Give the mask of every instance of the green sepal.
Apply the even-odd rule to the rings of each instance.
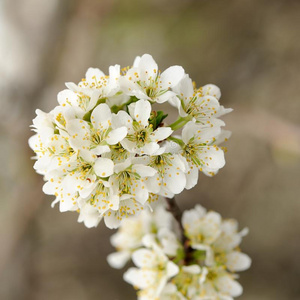
[[[206,258],[206,250],[197,250],[193,251],[193,255],[192,253],[194,259],[195,259],[197,263],[201,263],[200,264],[204,262]]]
[[[155,130],[160,126],[162,122],[168,115],[169,114],[164,114],[164,112],[162,111],[152,111],[149,120],[149,124],[152,124],[153,128],[153,130]]]
[[[172,261],[176,264],[178,264],[184,260],[185,258],[185,252],[183,247],[179,247],[177,250],[176,255]]]

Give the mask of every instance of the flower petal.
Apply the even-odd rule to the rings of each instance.
[[[186,178],[185,174],[181,171],[180,170],[176,170],[176,168],[168,168],[170,169],[166,170],[163,180],[166,188],[171,192],[175,194],[180,194],[185,187],[186,183]]]
[[[111,229],[115,229],[119,227],[121,221],[117,213],[115,212],[109,211],[104,217],[104,222],[107,227]]]
[[[216,85],[212,84],[208,84],[206,85],[201,88],[203,95],[207,95],[215,97],[218,101],[219,100],[221,96],[221,92],[219,88]]]
[[[80,209],[80,213],[78,218],[78,222],[84,222],[84,225],[88,228],[96,227],[98,225],[102,218],[99,214],[99,212],[93,206],[88,203],[87,203]]]
[[[150,118],[151,108],[151,104],[146,100],[140,100],[136,102],[136,103],[134,111],[134,118],[135,118],[137,122],[146,127],[149,123],[148,122],[149,116]]]
[[[115,252],[108,255],[107,260],[110,266],[114,268],[119,269],[123,268],[125,265],[129,260],[131,256],[131,253],[128,251],[118,251],[120,252]]]
[[[157,64],[151,55],[147,54],[144,54],[140,59],[138,63],[138,67],[140,75],[140,79],[143,81],[147,82],[148,84],[151,79],[154,81],[158,73],[158,68]]]
[[[236,271],[243,271],[248,269],[251,265],[251,260],[249,256],[243,253],[236,251],[234,251],[226,255],[227,261],[226,266],[227,266],[229,270],[233,272]]]
[[[67,105],[74,106],[78,106],[77,102],[78,96],[77,94],[72,91],[68,89],[66,89],[58,93],[57,98],[58,101],[60,105],[64,106]]]
[[[232,296],[233,297],[237,297],[241,295],[243,291],[243,289],[241,285],[236,281],[231,278],[231,277],[227,275],[219,277],[215,280],[215,284],[216,286],[220,291],[222,293],[228,294]]]
[[[171,135],[173,131],[170,127],[160,127],[155,130],[155,131],[151,133],[151,139],[154,143],[155,142],[161,141],[165,139]]]
[[[125,138],[127,134],[127,129],[124,125],[123,127],[118,128],[111,131],[109,133],[105,140],[110,145],[114,145],[116,144]]]
[[[137,164],[133,166],[133,171],[137,173],[142,177],[149,177],[154,176],[157,172],[154,168],[140,164]]]
[[[140,268],[146,267],[151,268],[155,267],[157,265],[155,252],[152,251],[148,249],[142,248],[140,249],[135,251],[132,255],[132,259],[135,265]]]
[[[142,147],[140,148],[138,148],[139,153],[143,155],[143,154],[152,155],[161,147],[155,142],[151,142],[146,144]]]
[[[98,81],[100,78],[105,76],[105,75],[100,69],[96,68],[89,68],[87,71],[85,76],[87,81],[92,82]]]
[[[184,69],[180,66],[171,66],[162,73],[160,79],[161,79],[161,83],[162,89],[167,89],[170,87],[172,87],[178,84],[178,83],[183,77],[185,73]]]
[[[114,170],[114,165],[113,161],[107,158],[104,158],[100,157],[99,159],[98,157],[94,165],[94,170],[97,175],[101,177],[107,177],[113,174]]]
[[[111,111],[107,104],[103,103],[99,105],[93,110],[93,111],[91,115],[91,121],[94,127],[95,128],[100,129],[104,129],[108,128],[111,124]]]
[[[156,98],[156,102],[159,103],[163,103],[167,101],[170,101],[171,103],[175,100],[172,100],[176,97],[176,93],[175,93],[171,91],[166,91],[168,92],[165,92]]]

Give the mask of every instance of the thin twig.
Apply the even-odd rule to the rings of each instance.
[[[168,205],[167,210],[172,214],[178,225],[180,230],[182,245],[183,243],[185,254],[186,252],[186,258],[188,258],[189,257],[190,249],[189,243],[187,238],[185,234],[184,233],[184,229],[181,221],[182,217],[182,212],[177,204],[175,200],[175,197],[171,198],[165,198]]]

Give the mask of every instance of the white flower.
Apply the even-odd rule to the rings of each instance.
[[[205,275],[205,280],[202,284],[199,293],[199,298],[194,299],[201,299],[206,300],[212,299],[233,300],[233,297],[237,297],[241,295],[243,291],[242,286],[235,280],[233,275],[227,272],[221,267],[217,268],[204,269]]]
[[[119,228],[118,232],[111,236],[111,244],[116,247],[118,251],[111,254],[107,258],[110,265],[115,268],[122,268],[130,258],[132,252],[142,246],[142,240],[145,235],[150,233],[154,233],[160,229],[164,229],[171,228],[172,220],[172,215],[166,211],[163,205],[160,204],[155,207],[155,209],[152,213],[148,208],[144,210],[138,215],[132,216],[124,220]],[[163,234],[163,230],[161,233],[161,238],[165,241],[169,240],[167,236]],[[172,243],[171,251],[173,251],[174,247]]]
[[[127,128],[124,126],[113,129],[112,126],[112,114],[110,109],[107,104],[99,104],[93,111],[91,115],[91,124],[81,119],[74,119],[68,122],[66,126],[68,132],[70,136],[70,144],[72,148],[79,152],[79,154],[85,161],[90,162],[95,161],[97,157],[107,152],[110,152],[110,146],[118,143],[123,140],[127,133]],[[103,166],[103,172],[96,174],[103,178],[112,175],[106,172]]]
[[[184,228],[185,232],[187,236],[191,242],[191,246],[195,249],[202,250],[206,250],[208,245],[209,246],[218,238],[221,233],[221,217],[218,213],[214,212],[209,212],[207,213],[205,209],[200,205],[196,205],[194,209],[184,211],[182,218],[182,224]]]
[[[118,228],[122,220],[132,215],[136,215],[151,205],[160,196],[171,197],[193,187],[198,181],[198,169],[208,175],[214,175],[225,163],[223,150],[216,145],[229,138],[230,133],[221,129],[224,123],[217,118],[228,111],[219,105],[220,91],[215,85],[206,85],[195,92],[190,79],[181,66],[173,66],[160,73],[156,63],[150,55],[146,54],[135,59],[133,67],[120,70],[119,65],[109,67],[109,76],[96,68],[89,68],[84,78],[78,84],[66,83],[67,88],[57,94],[58,105],[49,114],[38,110],[32,126],[35,135],[29,139],[29,144],[36,154],[34,167],[37,172],[43,175],[46,182],[43,187],[44,193],[56,196],[52,204],[59,203],[59,211],[78,211],[79,215],[78,221],[83,223],[88,227],[94,227],[103,219],[108,228]],[[154,233],[165,254],[175,257],[178,245],[174,235],[157,225],[156,232],[146,230],[145,233]],[[174,104],[179,108],[179,118],[168,127],[164,121],[168,115],[158,108],[163,102]],[[215,244],[215,256],[225,253],[229,269],[241,268],[241,261],[238,268],[232,261],[237,259],[245,261],[245,257],[235,254],[236,248],[224,251],[219,249],[219,245]],[[133,237],[127,246],[120,247],[118,265],[122,264],[136,248]],[[182,137],[172,136],[173,131],[183,128]]]
[[[251,260],[249,256],[243,253],[241,253],[238,247],[242,240],[242,237],[248,233],[248,229],[246,228],[240,232],[237,231],[238,227],[237,221],[232,219],[230,220],[224,220],[221,225],[221,233],[217,240],[212,244],[212,248],[214,252],[214,259],[217,264],[223,263],[229,271],[234,272],[239,271],[243,271],[249,268],[251,264]]]
[[[178,288],[179,292],[188,299],[192,299],[193,297],[199,293],[203,280],[203,276],[201,272],[201,267],[198,265],[194,264],[192,265],[186,266],[182,266],[179,273],[174,277],[173,282]]]
[[[120,87],[119,85],[120,69],[120,65],[116,65],[109,68],[109,76],[107,76],[100,70],[96,68],[90,68],[87,70],[85,78],[77,85],[70,82],[66,84],[68,90],[61,91],[58,95],[58,100],[59,104],[63,106],[70,105],[75,107],[79,107],[83,112],[89,112],[97,105],[98,101],[105,100],[115,96],[119,91]]]
[[[154,185],[155,192],[162,196],[166,197],[171,198],[176,194],[181,193],[186,186],[186,174],[189,168],[185,158],[180,155],[176,154],[172,154],[168,151],[161,147],[162,151],[158,151],[151,157],[149,165],[157,170],[157,174],[149,179],[148,180],[153,187]]]
[[[39,110],[36,110],[37,116],[33,121],[33,129],[37,133],[29,139],[29,145],[34,150],[37,155],[36,157],[37,161],[34,166],[37,172],[41,174],[45,174],[54,169],[62,166],[71,161],[74,161],[74,151],[70,146],[68,140],[68,135],[65,131],[66,120],[74,118],[75,116],[72,109],[66,109],[58,107],[56,109],[47,114]]]
[[[167,281],[178,273],[179,269],[177,265],[168,259],[168,258],[157,244],[147,241],[147,236],[145,236],[143,241],[146,246],[150,247],[151,249],[142,248],[134,252],[132,256],[132,260],[138,268],[130,268],[124,275],[124,280],[131,284],[140,289],[138,294],[139,298],[145,300],[147,299],[152,300],[159,296],[167,283]]]
[[[176,286],[177,285],[171,284],[173,283],[168,283],[163,290],[159,298],[161,300],[187,300],[178,290]]]
[[[184,144],[181,154],[186,158],[190,165],[196,166],[198,169],[208,175],[212,176],[216,174],[220,168],[222,168],[225,164],[224,153],[222,149],[215,144],[216,138],[220,135],[221,129],[216,127],[210,128],[202,128],[194,123],[190,122],[183,128],[182,135],[182,140]]]
[[[139,99],[145,99],[154,102],[162,103],[175,96],[176,94],[169,90],[173,87],[181,80],[184,75],[184,71],[182,67],[178,66],[174,66],[170,67],[162,73],[159,72],[158,67],[152,56],[148,54],[144,54],[141,58],[136,59],[133,67],[127,71],[126,75],[120,78],[120,83],[121,87],[125,94],[136,97]]]
[[[221,116],[232,111],[232,109],[226,109],[222,106],[220,106],[219,101],[221,94],[220,90],[217,86],[210,84],[204,86],[197,90],[195,90],[192,81],[187,74],[184,77],[173,90],[177,92],[178,95],[177,98],[172,98],[171,103],[178,107],[180,116],[184,117],[189,116],[195,119],[195,121],[205,127],[223,126],[226,124],[221,120],[217,118]]]
[[[170,257],[175,257],[177,253],[177,251],[181,246],[179,242],[177,237],[174,232],[167,228],[160,228],[157,233],[157,238],[159,242],[164,253]]]
[[[152,124],[149,124],[148,118],[150,118],[151,110],[151,104],[146,100],[139,100],[131,106],[131,116],[124,111],[120,111],[113,119],[117,127],[126,126],[128,130],[128,134],[125,139],[121,141],[122,146],[128,151],[132,153],[136,153],[140,155],[146,154],[151,155],[160,148],[158,142],[163,141],[173,133],[170,127],[159,127],[154,130]]]

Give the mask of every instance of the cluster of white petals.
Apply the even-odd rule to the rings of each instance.
[[[220,92],[219,88],[210,84],[196,90],[191,80],[182,67],[173,66],[160,73],[156,63],[150,55],[146,54],[136,58],[131,68],[120,69],[120,65],[110,66],[108,76],[98,69],[89,68],[84,79],[77,84],[66,82],[66,89],[57,94],[58,106],[48,113],[37,110],[32,127],[36,134],[30,138],[29,144],[36,154],[35,171],[44,176],[45,184],[43,188],[44,193],[56,196],[53,204],[58,203],[60,211],[79,211],[79,222],[83,222],[88,227],[96,227],[102,218],[108,228],[118,228],[122,219],[141,212],[160,196],[171,197],[193,187],[197,183],[199,171],[211,176],[225,165],[224,152],[218,145],[229,137],[230,133],[221,128],[226,124],[218,118],[229,111],[219,104]],[[178,108],[178,119],[171,124],[167,123],[167,114],[158,109],[161,103],[167,103]]]
[[[119,250],[108,257],[108,261],[112,267],[122,268],[131,257],[136,266],[125,272],[123,279],[138,289],[138,300],[173,300],[230,300],[241,295],[243,290],[241,285],[235,280],[239,277],[234,273],[250,268],[251,262],[249,256],[241,252],[239,246],[243,238],[249,230],[245,229],[239,232],[237,223],[234,219],[224,220],[217,212],[207,212],[201,205],[196,205],[196,208],[183,212],[182,221],[185,238],[183,242],[179,234],[175,235],[172,220],[172,216],[163,206],[157,207],[154,214],[149,211],[145,211],[138,216],[130,218],[130,223],[124,222],[120,227],[117,233],[112,236],[112,244]]]

